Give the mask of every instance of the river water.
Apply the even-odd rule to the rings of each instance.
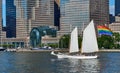
[[[95,59],[84,60],[68,59],[58,59],[55,57],[51,55],[50,56],[50,52],[42,52],[44,53],[40,52],[0,52],[0,73],[120,73],[120,53],[116,53],[112,52],[108,53],[99,53],[99,58]]]

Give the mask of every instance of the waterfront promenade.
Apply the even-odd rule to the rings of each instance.
[[[23,49],[17,49],[19,50],[12,49],[8,51],[22,52],[50,52],[54,50],[34,50],[22,48]],[[102,49],[100,50],[98,51],[100,52],[120,52],[120,49]],[[67,52],[69,50],[55,50],[53,51],[60,52]]]

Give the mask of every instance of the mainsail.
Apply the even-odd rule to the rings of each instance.
[[[70,46],[70,48],[69,53],[78,52],[79,51],[78,44],[78,31],[76,26],[73,31],[71,33]]]
[[[93,19],[85,29],[84,28],[83,35],[83,39],[82,44],[81,53],[90,53],[98,51],[98,48],[96,34],[94,24]]]

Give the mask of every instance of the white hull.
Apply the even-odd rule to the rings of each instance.
[[[97,58],[97,55],[94,56],[90,55],[92,56],[79,55],[73,55],[61,54],[55,54],[52,50],[51,54],[58,57],[59,58],[65,58],[78,59],[93,59]]]

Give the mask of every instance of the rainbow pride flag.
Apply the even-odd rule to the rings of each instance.
[[[98,25],[100,26],[97,26],[98,30],[98,34],[101,35],[107,35],[112,36],[113,32],[112,34],[111,28],[110,30],[108,27],[102,25]]]

